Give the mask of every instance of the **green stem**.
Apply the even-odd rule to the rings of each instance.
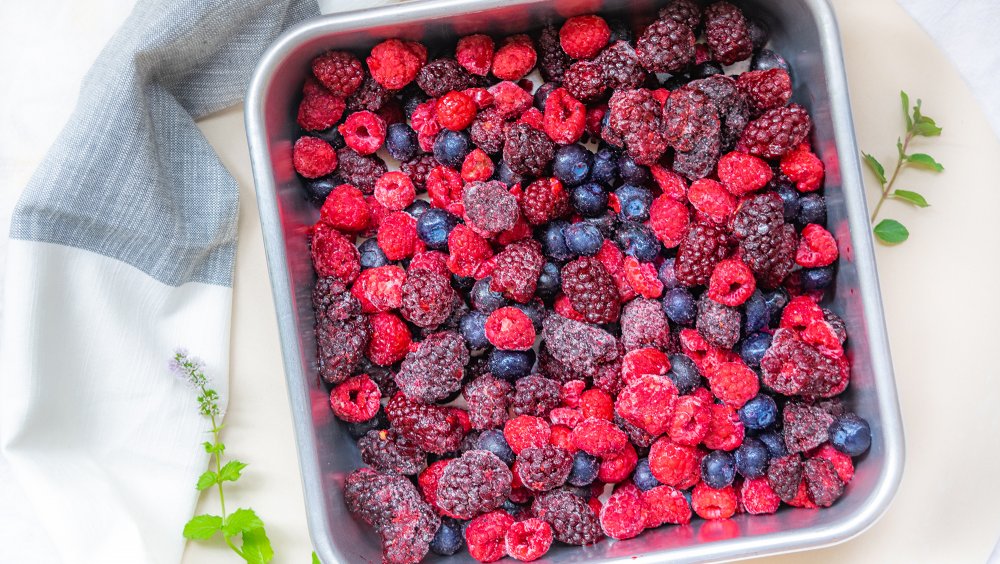
[[[217,485],[220,501],[222,522],[225,524],[227,519],[223,486],[222,481],[218,479]],[[220,444],[220,437],[221,429],[218,425],[214,413],[210,413],[210,418],[212,425],[213,442],[216,447]],[[214,453],[216,472],[217,476],[221,474],[222,461],[221,460],[221,451],[217,448]],[[241,550],[232,543],[230,535],[224,533],[223,535],[226,543],[236,554],[243,558],[243,554]],[[207,391],[204,386],[201,386],[202,395],[206,395]]]
[[[910,142],[914,136],[913,132],[908,132],[902,147],[901,153],[897,158],[897,162],[894,170],[888,182],[882,186],[882,190],[880,198],[870,218],[872,224],[874,224],[880,210],[884,203],[891,193],[895,181],[904,163],[904,159]]]

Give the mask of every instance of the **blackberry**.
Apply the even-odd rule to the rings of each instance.
[[[722,1],[710,5],[704,11],[705,27],[705,34],[715,60],[725,65],[729,65],[748,58],[752,55],[753,47],[749,25],[741,10],[728,2]]]
[[[451,407],[423,404],[409,399],[401,393],[397,393],[386,405],[385,410],[393,429],[428,453],[442,454],[456,450],[461,443],[464,433],[462,422]]]
[[[517,199],[510,193],[506,185],[499,181],[475,181],[465,185],[462,192],[464,210],[467,221],[477,228],[482,231],[495,233],[511,229],[516,223],[519,217],[519,211]]]
[[[659,18],[667,18],[675,20],[694,30],[700,25],[702,17],[702,10],[699,4],[692,0],[671,0],[665,7],[659,10],[658,15]]]
[[[543,322],[542,336],[545,343],[545,348],[552,357],[567,368],[577,374],[591,371],[604,364],[619,359],[618,344],[614,336],[600,328],[589,324],[567,319],[557,314],[550,314]],[[562,380],[554,376],[550,371],[549,376],[557,380]]]
[[[612,397],[616,397],[620,392],[624,385],[621,375],[622,359],[619,357],[614,360],[597,365],[593,370],[593,382],[595,387],[603,391]]]
[[[667,347],[669,336],[669,324],[660,302],[653,300],[639,297],[632,300],[623,307],[621,317],[621,342],[626,351],[647,347],[652,347],[662,350]]]
[[[416,83],[430,97],[437,98],[451,91],[460,91],[474,86],[475,82],[471,74],[462,67],[456,60],[449,58],[442,58],[430,62],[422,67],[416,78]]]
[[[547,377],[560,383],[565,383],[574,380],[582,380],[586,377],[569,368],[566,364],[555,358],[549,350],[544,342],[539,348],[539,373]]]
[[[594,544],[603,539],[603,534],[597,515],[584,499],[565,490],[555,490],[537,496],[531,506],[532,512],[535,516],[549,523],[552,528],[554,539],[567,544],[580,546]]]
[[[644,448],[648,448],[656,441],[657,437],[653,436],[643,429],[626,420],[616,413],[615,413],[613,422],[626,433],[631,443],[637,447]]]
[[[434,328],[445,322],[451,314],[454,306],[454,291],[451,287],[449,278],[438,272],[420,268],[408,270],[406,281],[402,284],[402,303],[400,312],[405,319],[422,328]]]
[[[416,190],[419,193],[426,191],[426,181],[429,174],[434,167],[439,166],[433,155],[429,154],[421,154],[402,162],[400,166],[402,172],[408,176],[413,183]]]
[[[563,76],[563,86],[573,97],[582,102],[587,103],[593,102],[601,98],[607,88],[602,67],[596,61],[580,60],[571,64],[566,70]]]
[[[464,374],[464,366],[469,362],[469,353],[461,336],[451,331],[443,331],[430,335],[421,342],[416,350],[408,353],[402,363],[395,379],[399,389],[409,397],[428,403],[441,401],[460,389]]]
[[[689,85],[707,96],[716,109],[720,123],[720,131],[719,135],[722,151],[729,151],[734,147],[747,124],[752,117],[751,102],[737,87],[736,81],[730,77],[721,75],[715,75],[690,82]]]
[[[636,89],[645,82],[647,75],[639,60],[634,48],[627,41],[617,41],[605,49],[596,59],[597,63],[601,66],[604,79],[609,87],[613,89]]]
[[[517,474],[524,486],[535,492],[542,492],[554,489],[566,483],[573,466],[573,457],[567,450],[551,445],[547,445],[539,448],[524,448],[517,457]]]
[[[767,351],[761,361],[762,383],[774,391],[788,396],[801,395],[812,397],[829,397],[841,392],[850,378],[845,359],[835,359],[825,356],[815,347],[801,340],[795,331],[787,329],[777,329],[774,334],[771,347]]]
[[[696,223],[690,227],[679,246],[678,252],[674,267],[677,280],[682,284],[689,286],[704,285],[708,283],[715,265],[729,254],[731,247],[729,236],[719,227],[706,223]]]
[[[378,387],[383,398],[388,398],[395,394],[398,390],[394,378],[394,372],[387,367],[377,365],[372,362],[365,356],[357,366],[356,373],[367,374],[370,378]]]
[[[773,69],[765,71],[751,71],[740,74],[737,83],[741,90],[759,111],[764,111],[785,105],[791,97],[792,91],[791,81],[788,73],[780,69]]]
[[[358,442],[358,446],[363,462],[381,472],[393,474],[414,475],[419,473],[427,466],[426,455],[417,445],[403,437],[397,432],[393,430],[370,430]]]
[[[546,134],[526,124],[519,123],[512,126],[506,131],[503,152],[503,157],[512,171],[518,174],[535,177],[542,176],[554,156],[555,144],[548,138]]]
[[[591,323],[609,323],[618,319],[620,312],[620,305],[618,289],[611,275],[600,261],[593,257],[582,257],[567,264],[561,271],[562,290],[569,299],[575,310]]]
[[[762,234],[752,234],[743,239],[740,243],[740,252],[744,261],[753,271],[761,287],[768,288],[778,288],[794,266],[794,260],[798,243],[798,239],[794,226],[787,224],[782,224],[777,230]]]
[[[772,459],[767,470],[767,482],[783,502],[787,503],[794,499],[798,493],[803,475],[803,467],[801,455],[793,454]]]
[[[469,129],[470,137],[474,145],[491,155],[495,155],[501,152],[504,145],[505,131],[508,125],[498,110],[490,108],[478,113]]]
[[[709,97],[698,89],[691,86],[685,86],[673,91],[662,108],[663,123],[665,139],[669,145],[679,151],[690,151],[694,150],[700,139],[710,136],[717,136],[721,126],[719,121],[717,112]]]
[[[361,307],[359,302],[348,290],[344,282],[336,277],[322,277],[317,280],[312,293],[312,305],[317,318],[328,317],[335,322],[361,313]]]
[[[826,442],[829,438],[828,431],[835,418],[818,406],[813,406],[798,402],[791,402],[785,405],[782,416],[784,427],[784,440],[788,452],[793,454],[808,451]]]
[[[484,374],[466,385],[462,393],[466,401],[469,415],[473,428],[482,430],[502,427],[507,420],[507,409],[511,399],[512,389],[511,384],[503,379],[497,378],[489,374]]]
[[[537,65],[545,81],[561,82],[565,72],[572,62],[570,58],[561,48],[558,29],[553,24],[548,24],[541,29],[535,42],[538,55]]]
[[[698,303],[698,314],[696,322],[696,329],[710,344],[730,350],[738,341],[740,336],[741,316],[739,310],[719,303],[709,298],[707,293],[701,296]]]
[[[512,401],[512,411],[515,416],[522,415],[529,415],[546,418],[551,410],[559,406],[561,402],[561,387],[559,383],[551,379],[536,375],[531,375],[520,379],[516,382],[514,395]]]
[[[393,97],[393,93],[382,86],[369,75],[364,78],[361,84],[346,100],[346,107],[349,112],[366,111],[376,112],[386,104]]]
[[[311,66],[313,74],[334,96],[343,97],[350,96],[362,83],[364,76],[364,69],[360,60],[351,53],[343,51],[329,51],[313,59]]]
[[[780,196],[773,192],[766,192],[751,196],[742,202],[734,215],[732,222],[732,231],[739,238],[744,238],[752,234],[767,234],[779,229],[784,222],[784,204]]]
[[[637,40],[636,51],[640,62],[648,71],[658,73],[675,73],[695,63],[695,36],[691,27],[670,17],[661,17],[652,23]]]
[[[744,130],[736,149],[759,157],[771,159],[780,158],[803,142],[811,131],[812,123],[806,109],[796,104],[768,110],[760,117],[750,122]]]
[[[509,245],[495,257],[495,265],[489,287],[493,292],[499,292],[505,297],[520,303],[525,303],[531,300],[535,293],[544,262],[540,244],[534,240],[526,240]]]
[[[541,225],[564,216],[570,211],[569,197],[562,183],[549,179],[542,178],[530,183],[524,187],[524,191],[520,200],[521,214],[530,225]]]
[[[845,486],[832,462],[826,458],[814,457],[804,462],[804,474],[809,498],[817,505],[821,507],[829,507],[843,494]]]
[[[445,513],[460,519],[469,519],[494,510],[501,506],[506,498],[510,495],[513,476],[506,464],[491,452],[480,450],[472,450],[451,461],[447,466],[438,483],[437,504]]]
[[[316,326],[316,338],[319,374],[327,383],[336,384],[345,380],[353,374],[355,368],[363,357],[371,337],[371,326],[366,315],[358,313],[339,320],[331,319],[329,315],[318,318]]]
[[[634,90],[618,90],[610,98],[608,110],[609,119],[607,128],[612,136],[622,140],[630,157],[638,164],[643,165],[654,164],[668,147],[662,132],[661,106],[649,90],[642,89]]]
[[[364,156],[345,146],[337,151],[338,165],[338,172],[348,184],[355,186],[364,194],[369,195],[373,193],[376,181],[388,170],[384,161],[376,155]]]

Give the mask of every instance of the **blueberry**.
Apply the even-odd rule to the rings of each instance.
[[[720,489],[730,485],[735,478],[736,472],[736,467],[734,456],[730,453],[725,451],[717,450],[711,452],[702,459],[701,466],[701,476],[704,483],[710,487]]]
[[[761,430],[766,429],[775,424],[778,414],[777,406],[773,398],[765,394],[759,394],[746,402],[738,411],[738,415],[741,421],[746,428],[752,430]]]
[[[662,81],[662,87],[668,90],[674,90],[683,86],[690,82],[691,78],[689,75],[682,73],[669,76],[666,80]]]
[[[835,274],[833,265],[823,267],[802,269],[801,274],[801,281],[802,285],[805,290],[823,290],[832,284]]]
[[[671,257],[664,260],[661,264],[658,270],[658,278],[664,285],[665,290],[669,290],[680,286],[680,282],[676,279],[676,273],[674,269],[675,258]]]
[[[641,458],[638,462],[634,470],[632,477],[633,482],[640,491],[647,491],[662,484],[652,475],[648,458]]]
[[[539,86],[535,92],[533,98],[533,105],[544,113],[548,96],[554,90],[559,87],[559,84],[554,82],[546,82]]]
[[[653,200],[653,196],[651,191],[645,188],[629,184],[625,184],[617,189],[615,192],[620,204],[620,216],[623,221],[645,221],[649,219],[650,206]]]
[[[459,276],[453,273],[451,275],[451,283],[455,289],[466,294],[471,291],[472,288],[476,281],[476,279],[472,277],[467,277]]]
[[[330,192],[336,187],[343,183],[342,179],[336,176],[329,176],[323,178],[308,180],[304,183],[304,188],[309,201],[318,206],[322,206]]]
[[[609,188],[617,184],[618,178],[618,164],[619,154],[609,148],[605,147],[600,149],[594,156],[590,176],[590,180]]]
[[[735,450],[734,455],[736,469],[739,474],[749,479],[758,478],[765,475],[770,459],[770,454],[767,446],[761,440],[751,437],[746,437],[741,445]]]
[[[771,430],[758,435],[757,438],[766,445],[767,448],[772,459],[783,457],[788,455],[788,453],[782,435],[775,431]]]
[[[642,223],[628,222],[623,222],[617,233],[617,243],[624,253],[635,258],[641,262],[652,262],[658,257],[661,247],[660,243],[650,227]]]
[[[768,70],[776,68],[780,68],[790,73],[790,67],[787,62],[782,56],[771,50],[765,48],[756,53],[753,57],[750,64],[750,70]]]
[[[744,328],[744,332],[748,334],[757,332],[768,327],[771,317],[771,310],[762,292],[759,289],[754,291],[744,304],[745,317]]]
[[[576,255],[591,256],[595,255],[601,248],[604,238],[600,230],[595,226],[591,224],[583,222],[579,222],[570,225],[564,229],[564,235],[567,247],[570,251]]]
[[[461,522],[451,518],[443,518],[441,523],[429,546],[430,551],[437,555],[446,556],[451,556],[462,550],[465,544]]]
[[[490,289],[490,285],[492,278],[487,276],[479,280],[474,284],[469,296],[470,302],[473,308],[482,312],[488,314],[501,307],[505,306],[507,302],[503,295]]]
[[[596,217],[588,218],[584,218],[582,222],[593,225],[599,229],[605,239],[613,238],[617,231],[618,225],[617,214],[612,210],[608,209],[602,214]]]
[[[570,485],[581,487],[590,485],[596,479],[600,464],[599,460],[595,457],[583,451],[578,451],[574,456],[572,469],[567,481]]]
[[[371,238],[366,240],[357,247],[360,255],[360,265],[362,270],[366,269],[379,267],[388,265],[390,262],[387,258],[384,253],[378,245],[376,238]]]
[[[567,187],[577,186],[587,180],[593,165],[594,156],[592,152],[579,144],[562,145],[556,150],[553,162],[553,174]]]
[[[675,323],[682,325],[691,325],[695,320],[697,307],[695,299],[687,289],[682,287],[675,287],[668,291],[664,297],[662,303],[662,309],[669,319]]]
[[[390,425],[384,409],[380,407],[375,416],[365,421],[357,423],[347,423],[346,428],[349,434],[353,439],[357,440],[366,435],[368,431],[379,429],[388,429]]]
[[[623,19],[609,19],[607,22],[612,34],[609,39],[609,43],[613,43],[617,41],[623,41],[632,42],[634,38],[633,35],[631,25]]]
[[[461,221],[458,217],[440,208],[432,208],[427,210],[418,218],[416,226],[418,237],[425,243],[428,248],[435,250],[446,250],[448,246],[448,236],[451,232]]]
[[[490,371],[494,376],[511,381],[515,381],[529,374],[535,362],[535,352],[530,349],[526,351],[517,351],[495,349],[489,353],[488,366]]]
[[[556,261],[567,261],[573,258],[573,254],[569,250],[566,243],[563,231],[569,224],[564,221],[553,221],[543,228],[541,239],[542,240],[543,252],[546,256]]]
[[[402,122],[398,122],[389,125],[386,131],[385,144],[387,149],[391,156],[400,161],[405,161],[410,159],[416,155],[419,150],[418,137],[415,131],[408,125]]]
[[[513,172],[509,167],[506,161],[500,160],[494,170],[493,179],[498,180],[510,186],[520,183],[524,180],[524,177]]]
[[[715,75],[720,75],[724,74],[724,69],[719,63],[712,61],[707,61],[697,65],[692,69],[691,74],[692,78],[699,79]]]
[[[553,299],[561,289],[561,282],[560,269],[558,265],[552,262],[545,262],[538,279],[536,289],[536,294],[543,299]]]
[[[346,142],[345,140],[339,131],[337,125],[327,130],[311,133],[311,135],[319,138],[327,142],[335,149],[340,149],[346,146]]]
[[[609,126],[610,120],[610,112],[605,111],[601,118],[599,125],[599,131],[606,131]],[[605,139],[603,142],[609,146],[617,149],[621,149],[622,147],[609,139]]]
[[[770,326],[778,326],[784,308],[788,303],[790,298],[784,290],[779,288],[775,290],[764,293],[764,299],[770,313]]]
[[[799,201],[799,213],[796,221],[801,225],[816,224],[825,225],[827,214],[826,202],[822,195],[814,193],[810,193],[802,196]]]
[[[652,177],[648,168],[638,164],[626,153],[621,155],[618,162],[620,176],[622,181],[628,184],[632,184],[638,186],[646,185],[652,181]]]
[[[767,25],[757,18],[749,18],[748,23],[753,51],[759,51],[765,46],[769,39],[770,35],[770,31]]]
[[[800,208],[801,194],[790,181],[780,181],[772,184],[776,186],[778,195],[782,198],[784,209],[784,219],[789,222],[794,222],[799,214]]]
[[[498,429],[490,429],[482,432],[477,440],[476,448],[480,450],[485,450],[493,453],[505,463],[509,466],[513,464],[515,460],[515,454],[509,445],[502,431]]]
[[[436,160],[443,165],[456,169],[460,169],[464,159],[473,147],[471,140],[466,132],[458,131],[454,131],[447,129],[442,129],[437,135],[433,144],[433,153]]]
[[[420,219],[424,212],[431,208],[429,201],[417,199],[412,202],[404,211],[409,215],[415,219]]]
[[[830,441],[835,448],[851,456],[859,456],[869,449],[871,442],[871,431],[869,423],[864,419],[853,413],[845,413],[834,420],[829,429]]]
[[[596,217],[602,215],[607,208],[609,195],[600,184],[594,183],[586,183],[572,189],[571,196],[571,202],[574,209],[584,217]]]
[[[526,303],[514,303],[510,306],[522,311],[531,321],[537,333],[540,332],[542,328],[542,321],[545,316],[545,310],[543,304],[537,301]]]
[[[403,109],[407,118],[411,118],[413,113],[419,105],[430,99],[414,82],[405,87],[401,93],[403,98]]]
[[[671,367],[667,375],[675,385],[680,395],[685,395],[690,393],[696,389],[701,383],[701,376],[699,371],[691,358],[684,354],[678,353],[670,356],[670,361]]]
[[[740,356],[749,367],[759,367],[761,360],[771,344],[772,338],[770,334],[766,333],[753,333],[746,338],[741,345],[740,350]]]
[[[470,348],[477,349],[482,349],[486,348],[490,345],[485,333],[485,325],[488,314],[480,311],[473,310],[462,316],[459,321],[459,332]]]
[[[502,510],[515,519],[515,521],[518,521],[532,517],[530,506],[516,503],[508,498],[506,498],[500,508]]]

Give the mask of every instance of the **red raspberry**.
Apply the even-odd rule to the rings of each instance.
[[[533,100],[532,95],[520,87],[516,83],[509,81],[503,81],[493,85],[488,88],[488,92],[494,96],[494,107],[500,117],[504,120],[514,118],[519,116],[532,107]]]
[[[441,127],[440,123],[435,119],[436,113],[437,99],[432,98],[416,106],[410,118],[412,127],[419,135],[432,138],[440,131]]]
[[[618,289],[620,301],[624,303],[632,299],[636,296],[636,292],[625,279],[624,262],[624,256],[620,249],[613,243],[606,239],[602,244],[601,248],[595,256],[605,267],[612,276]]]
[[[811,298],[807,296],[796,296],[790,300],[782,312],[781,319],[779,323],[779,327],[796,331],[803,331],[810,325],[816,322],[824,321],[824,316],[822,308]]]
[[[654,437],[665,433],[670,428],[674,407],[678,394],[677,389],[671,380],[665,376],[643,375],[634,380],[621,391],[615,402],[615,408],[617,413],[628,422],[642,429]]]
[[[431,464],[419,474],[417,480],[419,488],[426,502],[434,508],[437,513],[444,514],[437,504],[437,494],[438,484],[443,474],[445,469],[450,462],[450,458],[443,460],[439,460]]]
[[[550,425],[542,418],[526,415],[521,415],[509,419],[504,426],[504,435],[513,452],[518,455],[525,448],[540,447],[545,446],[549,441],[551,433]]]
[[[517,81],[524,77],[535,66],[537,55],[531,40],[527,35],[515,35],[505,39],[500,48],[496,50],[492,63],[492,72],[498,79],[503,80]]]
[[[293,148],[293,165],[297,173],[306,178],[313,179],[328,175],[336,169],[338,161],[336,152],[327,142],[315,137],[303,136],[296,141]]]
[[[426,187],[433,207],[445,208],[453,202],[460,201],[462,196],[463,180],[458,172],[450,168],[443,165],[439,165],[430,170],[426,178]]]
[[[377,233],[377,241],[379,246],[390,261],[396,261],[411,257],[417,251],[418,241],[416,226],[416,221],[412,216],[400,211],[388,215],[384,220]]]
[[[660,437],[652,446],[649,453],[650,470],[654,477],[663,484],[675,487],[679,489],[687,489],[699,482],[701,460],[704,456],[703,452],[696,447],[677,444],[665,437]]]
[[[297,123],[304,129],[310,131],[320,131],[328,129],[340,120],[346,107],[345,103],[343,98],[333,95],[312,78],[307,78],[306,85],[303,90],[303,98],[298,108]]]
[[[343,51],[329,51],[313,59],[311,66],[314,75],[332,95],[343,98],[352,95],[362,83],[364,76],[364,71],[361,61],[351,53]]]
[[[549,440],[549,444],[574,455],[578,450],[572,443],[572,428],[566,425],[553,423]]]
[[[459,224],[451,232],[448,237],[449,254],[448,267],[455,275],[466,277],[473,276],[482,263],[493,256],[492,250],[487,241],[469,227],[463,224]]]
[[[439,251],[421,251],[416,253],[410,260],[408,268],[412,270],[420,269],[432,271],[442,276],[446,277],[450,275],[450,271],[447,267],[447,255]]]
[[[370,219],[370,211],[361,191],[349,184],[341,184],[333,189],[327,197],[321,209],[321,219],[340,231],[351,232],[359,232],[364,230],[368,227]]]
[[[644,529],[646,521],[646,510],[638,489],[632,484],[627,484],[618,488],[614,492],[603,506],[600,513],[600,522],[602,529],[607,536],[619,540],[632,538],[639,535]]]
[[[775,332],[771,347],[767,351],[761,361],[763,383],[772,389],[785,395],[800,395],[820,397],[832,397],[845,389],[849,380],[849,363],[843,356],[830,358],[822,354],[819,349],[803,341],[793,330],[780,329]]]
[[[810,509],[814,509],[818,507],[815,502],[811,499],[807,483],[804,475],[802,479],[799,483],[799,486],[794,497],[786,502],[793,507]]]
[[[466,155],[461,168],[461,174],[462,180],[468,183],[479,182],[484,182],[493,176],[494,170],[494,163],[487,153],[480,148],[476,148]]]
[[[537,241],[528,240],[508,245],[496,258],[496,266],[492,273],[492,279],[490,285],[491,291],[500,292],[506,297],[520,303],[528,303],[534,295],[537,285],[537,281],[544,264],[544,258],[541,252],[541,246]]]
[[[439,98],[435,107],[435,118],[441,126],[450,130],[459,131],[471,125],[478,109],[472,98],[463,92],[452,91]]]
[[[549,419],[553,425],[562,426],[570,430],[584,419],[581,409],[568,407],[558,407],[553,409],[549,413]],[[576,450],[574,449],[566,449],[569,450]]]
[[[528,350],[534,345],[536,333],[531,319],[519,309],[514,307],[503,307],[491,312],[486,321],[485,328],[486,337],[497,349],[508,350]]]
[[[415,269],[411,267],[408,271],[406,280],[402,287],[402,303],[400,311],[404,318],[417,326],[428,329],[433,329],[446,321],[451,314],[455,303],[455,291],[451,288],[449,277],[430,270],[420,269]]]
[[[663,292],[663,283],[659,280],[656,268],[652,263],[641,263],[632,256],[627,256],[624,261],[624,267],[626,280],[631,287],[639,293],[643,298],[654,299],[660,297]]]
[[[800,335],[803,341],[814,346],[825,356],[831,358],[837,358],[843,356],[843,349],[842,344],[833,326],[829,323],[825,321],[818,321],[810,323]]]
[[[822,458],[830,461],[842,482],[846,484],[852,480],[855,472],[853,462],[850,456],[839,451],[829,443],[825,443],[813,451],[810,456],[813,458]]]
[[[728,362],[720,365],[714,372],[709,380],[712,393],[727,405],[735,409],[742,407],[745,403],[757,395],[760,387],[758,377],[751,369],[741,362]]]
[[[670,369],[670,361],[666,354],[655,348],[647,347],[632,350],[624,355],[622,369],[622,378],[626,386],[644,375],[664,376]]]
[[[712,407],[712,418],[708,432],[703,441],[704,446],[712,450],[720,450],[731,451],[737,448],[743,441],[745,429],[736,412],[731,406],[715,403]]]
[[[753,293],[756,288],[755,278],[750,268],[739,259],[727,259],[716,264],[709,282],[708,294],[711,299],[719,303],[732,307],[736,307],[744,303]]]
[[[404,173],[397,171],[391,171],[382,175],[376,183],[374,191],[374,197],[379,204],[392,211],[399,211],[404,209],[414,201],[416,193],[412,180]]]
[[[766,477],[759,477],[761,478],[745,479],[739,490],[740,505],[745,512],[753,515],[774,514],[780,506],[781,500],[769,484]]]
[[[699,179],[692,183],[688,192],[688,199],[696,211],[714,223],[724,225],[735,211],[737,201],[719,182],[709,179]]]
[[[823,458],[813,458],[805,461],[804,466],[804,475],[809,497],[818,507],[829,507],[843,494],[845,486],[831,461]]]
[[[664,194],[656,198],[651,205],[649,224],[654,233],[667,249],[678,246],[683,239],[688,227],[690,219],[690,213],[687,207],[683,202],[668,196]]]
[[[566,89],[560,87],[552,91],[546,99],[543,126],[545,132],[555,143],[566,144],[573,143],[580,139],[584,132],[586,125],[586,109],[584,105],[570,94]]]
[[[737,78],[737,86],[746,96],[755,108],[761,112],[783,106],[788,103],[792,93],[791,79],[784,69],[774,68],[776,69],[750,71],[740,74]]]
[[[406,278],[406,273],[401,267],[393,265],[387,265],[364,270],[358,277],[351,289],[351,294],[357,298],[361,305],[363,312],[368,313],[384,312],[393,309],[398,309],[402,303],[402,286]]]
[[[471,74],[478,76],[486,76],[489,72],[494,53],[494,42],[488,35],[480,34],[475,34],[460,38],[457,43],[455,55],[458,63]]]
[[[314,226],[311,242],[311,253],[313,265],[319,277],[334,277],[346,283],[352,282],[358,275],[360,271],[360,255],[356,247],[345,237],[328,224],[321,221]]]
[[[427,51],[425,47],[417,42],[389,39],[373,47],[367,60],[369,71],[376,82],[388,90],[399,90],[414,80],[420,70],[427,60]]]
[[[507,230],[500,232],[494,239],[497,244],[503,246],[508,246],[516,242],[531,240],[533,231],[531,227],[524,218],[519,216],[517,221],[514,226]],[[515,191],[512,188],[512,193]]]
[[[357,423],[369,420],[376,415],[380,407],[381,394],[376,384],[364,373],[350,378],[334,387],[330,394],[330,404],[335,416],[344,421],[351,423]]]
[[[836,240],[825,228],[817,224],[809,224],[802,230],[800,242],[795,257],[796,263],[806,268],[827,266],[835,262],[839,255]]]
[[[614,407],[612,398],[604,391],[597,389],[591,389],[583,392],[580,396],[580,402],[579,406],[584,418],[596,418],[611,421],[613,417]]]
[[[662,196],[679,201],[685,201],[688,188],[688,185],[682,176],[667,169],[655,163],[649,167],[651,173],[657,185],[662,192]]]
[[[478,110],[482,110],[493,106],[495,101],[494,96],[484,87],[474,87],[463,90],[462,92],[470,97],[474,102]]]
[[[339,125],[338,130],[344,138],[346,145],[361,155],[369,155],[377,151],[385,141],[386,129],[385,121],[376,114],[369,111],[359,111],[349,115],[343,124]]]
[[[563,87],[576,99],[585,103],[592,103],[601,97],[607,89],[607,84],[604,78],[602,65],[594,61],[582,60],[573,63],[566,69],[563,79]]]
[[[559,31],[559,36],[561,47],[566,54],[575,59],[589,59],[595,57],[607,44],[611,34],[611,30],[604,19],[595,15],[585,15],[568,18]]]
[[[705,33],[715,59],[724,65],[730,65],[736,62],[749,58],[753,48],[749,26],[741,10],[732,4],[724,1],[719,1],[708,6],[704,11]]]
[[[602,458],[598,471],[597,481],[607,484],[614,484],[622,482],[628,479],[637,465],[638,457],[636,450],[631,443],[626,442],[625,446],[619,453]]]
[[[792,104],[786,107],[782,107],[767,111],[760,117],[750,122],[744,130],[737,145],[736,150],[764,158],[772,159],[781,157],[799,146],[808,136],[812,123],[807,111],[802,107],[796,104]]]
[[[734,151],[722,156],[718,161],[717,172],[719,178],[727,190],[735,196],[741,196],[761,189],[771,180],[773,173],[770,166],[764,161],[756,157],[740,152]]]
[[[658,527],[664,524],[676,524],[683,525],[689,523],[692,515],[691,508],[683,492],[671,486],[661,485],[640,493],[640,498],[646,509],[645,528],[652,528]]]
[[[369,238],[375,236],[379,227],[384,219],[391,211],[377,201],[373,195],[365,195],[365,202],[369,211],[369,222],[366,228],[358,234],[361,236]]]
[[[573,442],[576,447],[594,456],[606,456],[613,455],[622,451],[628,443],[628,438],[622,430],[608,420],[594,417],[589,417],[577,425],[573,431]]]
[[[693,446],[700,444],[707,434],[711,423],[712,415],[711,401],[695,395],[680,396],[675,403],[671,422],[667,434],[672,441],[680,445]]]
[[[570,380],[562,383],[561,394],[561,404],[567,407],[576,408],[581,407],[582,395],[586,387],[586,383],[582,380]]]
[[[706,520],[727,519],[735,515],[737,504],[737,495],[732,485],[721,489],[714,489],[703,483],[698,483],[692,492],[692,508],[697,515]]]
[[[790,180],[796,183],[796,188],[801,192],[811,192],[821,188],[824,174],[824,166],[821,160],[811,152],[808,143],[803,143],[782,157],[780,165],[781,170]]]
[[[408,352],[411,342],[411,334],[405,322],[393,313],[381,312],[369,317],[372,328],[372,335],[366,354],[371,361],[381,366],[389,366],[403,359]]]
[[[541,225],[564,216],[570,211],[569,197],[561,182],[555,178],[539,178],[526,186],[520,199],[521,213],[530,225]]]
[[[505,534],[505,548],[507,555],[520,561],[533,561],[547,553],[553,541],[552,527],[546,522],[537,518],[530,518],[512,524]]]
[[[505,556],[505,540],[507,533],[514,524],[514,519],[505,512],[498,510],[478,516],[469,522],[465,530],[465,539],[470,555],[478,561],[487,563],[497,561]]]
[[[538,131],[544,131],[545,125],[544,115],[538,108],[532,107],[527,110],[519,117],[515,123],[520,124],[525,124]]]

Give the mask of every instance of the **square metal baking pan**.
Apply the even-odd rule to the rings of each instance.
[[[374,533],[350,516],[342,500],[343,479],[362,463],[352,441],[330,413],[327,392],[317,379],[310,294],[315,279],[306,242],[306,230],[319,215],[308,202],[291,164],[291,148],[297,136],[296,107],[311,58],[331,47],[363,51],[384,38],[401,37],[433,43],[476,32],[507,34],[533,29],[548,17],[597,12],[625,17],[635,13],[653,13],[664,1],[602,0],[430,0],[315,18],[288,31],[271,46],[258,65],[246,96],[245,117],[267,256],[277,314],[311,536],[317,552],[324,562],[380,561],[380,545]],[[886,333],[838,31],[831,8],[824,0],[748,0],[740,5],[767,23],[772,31],[771,45],[793,65],[795,101],[807,107],[814,119],[814,146],[827,167],[828,226],[838,240],[842,256],[829,306],[846,320],[853,371],[847,398],[853,409],[872,423],[872,449],[857,463],[857,472],[845,495],[831,508],[822,510],[784,509],[771,516],[739,515],[729,521],[695,521],[689,526],[664,526],[627,541],[604,541],[592,547],[556,547],[546,555],[544,562],[600,561],[605,562],[688,562],[745,558],[825,546],[844,541],[867,529],[885,512],[900,482],[904,458],[902,429]],[[450,561],[472,561],[466,554]]]

